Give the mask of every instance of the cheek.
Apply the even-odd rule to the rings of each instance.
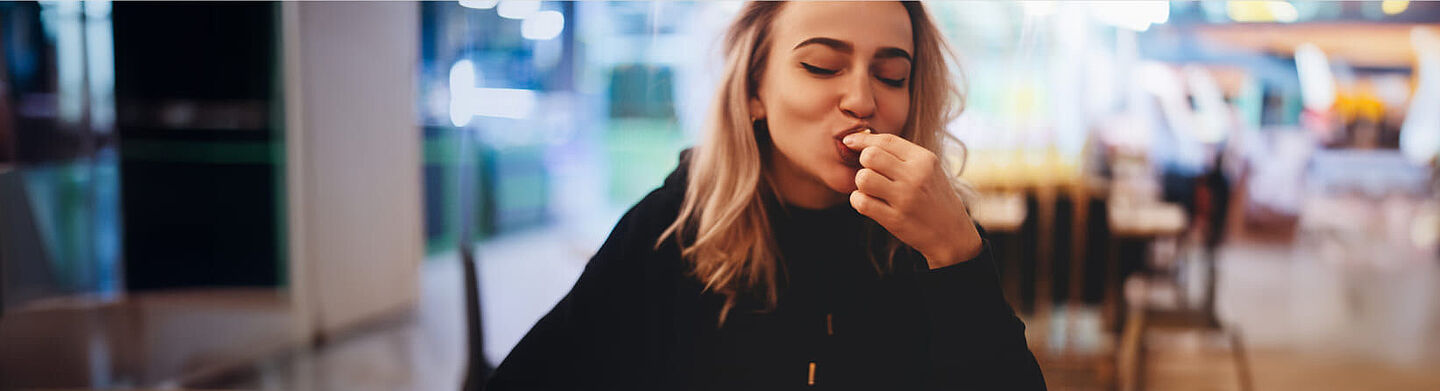
[[[775,82],[777,94],[771,98],[779,112],[774,114],[793,120],[817,121],[822,119],[832,111],[839,100],[829,87],[816,80],[808,80],[804,77],[777,77]]]
[[[827,130],[823,128],[827,115],[833,115],[836,99],[827,95],[822,88],[808,84],[801,80],[776,80],[774,91],[785,91],[771,97],[768,101],[767,115],[772,137],[778,148],[790,154],[823,146],[817,144],[817,140],[828,137]]]
[[[909,97],[908,90],[887,91],[887,92],[877,95],[879,113],[877,113],[877,127],[888,129],[893,129],[897,132],[904,127],[909,111]]]

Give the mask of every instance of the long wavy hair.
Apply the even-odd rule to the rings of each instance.
[[[744,6],[724,36],[725,68],[708,120],[704,142],[695,148],[689,163],[687,188],[677,219],[660,235],[656,248],[669,238],[678,242],[682,257],[690,263],[692,275],[704,284],[705,289],[726,297],[718,318],[721,326],[740,296],[750,295],[765,304],[761,311],[772,310],[778,303],[777,279],[780,272],[779,248],[773,237],[765,200],[778,200],[769,160],[771,145],[765,120],[755,120],[747,103],[756,94],[769,55],[772,24],[785,2],[751,1]],[[964,107],[960,76],[951,72],[949,65],[957,58],[923,5],[917,2],[902,2],[911,20],[915,52],[909,80],[909,112],[900,136],[945,158],[946,139],[963,150],[964,145],[943,129]],[[893,270],[894,257],[906,245],[871,221],[870,257],[879,274]],[[943,164],[955,191],[963,195],[969,192],[948,164]],[[957,158],[963,164],[963,153]]]

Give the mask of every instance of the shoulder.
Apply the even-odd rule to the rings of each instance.
[[[620,219],[612,233],[611,239],[621,239],[616,235],[624,235],[627,242],[653,245],[660,235],[677,219],[684,195],[683,190],[678,192],[663,188],[659,188],[652,191],[628,210]]]

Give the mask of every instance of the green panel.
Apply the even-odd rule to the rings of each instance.
[[[635,203],[650,191],[662,184],[664,179],[675,167],[679,153],[686,146],[684,137],[674,119],[612,119],[604,139],[606,156],[610,170],[609,198],[613,205],[629,205]]]

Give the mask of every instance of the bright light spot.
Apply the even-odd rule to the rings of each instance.
[[[504,0],[499,3],[496,9],[499,16],[510,19],[523,19],[538,11],[541,6],[541,1],[521,0]]]
[[[1294,5],[1286,1],[1229,1],[1226,5],[1227,16],[1233,21],[1249,23],[1256,22],[1278,22],[1289,23],[1297,21],[1299,15]]]
[[[449,87],[453,90],[461,87],[472,88],[475,86],[475,71],[473,63],[467,59],[463,59],[456,62],[451,68],[449,74]]]
[[[1158,96],[1177,96],[1181,93],[1180,89],[1182,84],[1178,75],[1169,67],[1161,63],[1152,61],[1146,61],[1139,64],[1136,71],[1135,76],[1142,90],[1146,91]]]
[[[1298,20],[1298,11],[1290,2],[1271,2],[1270,5],[1271,11],[1277,21],[1285,23],[1291,23]]]
[[[1381,8],[1384,14],[1389,15],[1396,15],[1405,11],[1408,7],[1410,1],[1400,0],[1386,0],[1381,2]]]
[[[494,8],[499,2],[499,0],[459,0],[459,4],[463,7],[474,9],[487,9]]]
[[[1169,3],[1164,1],[1097,1],[1088,3],[1091,9],[1091,15],[1096,19],[1102,22],[1113,26],[1136,31],[1145,31],[1153,24],[1162,24],[1168,21],[1169,11]]]
[[[457,127],[467,126],[474,114],[470,111],[473,106],[476,75],[472,61],[463,59],[456,62],[450,69],[448,87],[451,94],[449,108],[449,113],[452,124]]]
[[[64,122],[71,124],[81,122],[85,109],[85,55],[84,26],[81,20],[82,4],[78,2],[55,2],[53,3],[42,3],[42,7],[47,8],[53,16],[52,23],[55,52],[56,78],[58,98],[57,117]]]
[[[449,74],[449,88],[450,92],[449,113],[452,124],[457,127],[463,127],[469,124],[474,116],[480,116],[519,119],[530,118],[537,104],[537,97],[535,92],[531,90],[500,88],[476,88],[477,73],[472,62],[468,60],[458,60],[451,68]]]
[[[519,119],[529,118],[533,112],[537,102],[536,91],[520,89],[498,88],[480,88],[473,91],[474,105],[469,108],[474,115],[492,117]]]
[[[563,31],[564,25],[564,16],[560,12],[551,10],[536,12],[523,20],[521,28],[523,37],[527,39],[536,40],[547,40],[555,38]]]
[[[1417,59],[1415,69],[1417,82],[1400,132],[1400,151],[1415,164],[1429,165],[1440,152],[1440,112],[1432,109],[1440,104],[1440,35],[1432,28],[1416,27],[1411,29],[1411,44]]]
[[[1330,69],[1330,64],[1325,53],[1315,45],[1310,43],[1303,43],[1296,47],[1294,56],[1301,89],[1302,101],[1305,108],[1319,112],[1328,111],[1333,106],[1336,96],[1336,88],[1333,74]]]
[[[1229,113],[1223,94],[1218,83],[1210,73],[1203,68],[1193,66],[1185,68],[1185,75],[1193,102],[1196,107],[1193,123],[1193,135],[1197,141],[1205,143],[1216,143],[1225,139]]]

